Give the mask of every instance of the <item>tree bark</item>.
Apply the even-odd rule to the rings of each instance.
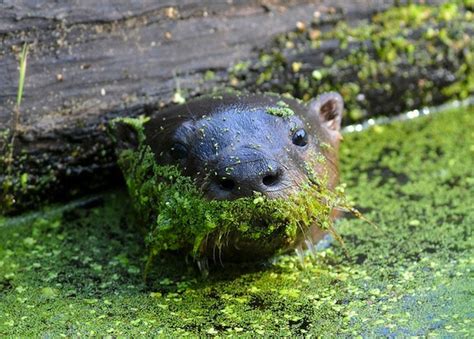
[[[4,155],[8,148],[18,81],[18,55],[23,43],[29,44],[29,51],[26,81],[14,149],[13,178],[16,203],[8,209],[18,211],[51,199],[83,193],[112,184],[118,179],[113,152],[106,130],[106,122],[116,116],[134,116],[153,111],[172,102],[174,93],[179,89],[191,96],[228,85],[228,74],[230,67],[241,60],[255,60],[261,48],[271,42],[276,35],[294,29],[297,22],[310,22],[317,11],[322,22],[344,20],[351,22],[370,17],[373,13],[394,5],[392,0],[359,0],[355,1],[335,0],[264,0],[218,1],[204,0],[160,1],[144,0],[139,3],[122,0],[50,2],[27,0],[7,0],[0,3],[0,125],[3,136],[0,141],[0,148]],[[0,180],[5,181],[6,166],[3,155]],[[19,179],[24,172],[26,180]],[[208,77],[211,70],[215,77]]]

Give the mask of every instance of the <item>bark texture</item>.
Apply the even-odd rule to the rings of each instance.
[[[105,128],[107,120],[119,116],[132,116],[151,112],[172,102],[174,93],[179,89],[191,96],[229,85],[229,69],[240,60],[256,60],[262,47],[269,44],[276,35],[295,29],[297,21],[309,23],[317,12],[321,23],[342,20],[352,22],[369,17],[374,13],[393,5],[395,1],[373,0],[346,1],[342,0],[266,0],[217,1],[205,0],[158,1],[146,0],[132,2],[123,0],[50,2],[34,0],[7,0],[0,2],[0,128],[3,133],[0,142],[3,158],[8,148],[18,81],[18,56],[24,42],[30,45],[24,95],[14,151],[13,170],[16,202],[8,210],[21,210],[46,200],[87,192],[115,183],[121,177],[117,175],[114,156]],[[5,164],[1,164],[0,180],[5,183]],[[206,78],[211,70],[215,76]]]

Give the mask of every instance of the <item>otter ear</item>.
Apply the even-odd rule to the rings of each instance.
[[[139,144],[139,138],[137,129],[132,125],[124,121],[112,121],[109,126],[109,133],[112,137],[118,151],[129,149],[137,149]]]
[[[316,116],[319,120],[322,126],[326,128],[331,134],[335,134],[339,135],[340,130],[344,104],[341,95],[335,92],[331,92],[327,93],[323,93],[315,99],[310,102],[309,107],[309,114]]]

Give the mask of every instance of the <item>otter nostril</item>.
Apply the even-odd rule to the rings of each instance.
[[[265,176],[262,181],[265,186],[272,186],[276,185],[279,181],[280,178],[278,174],[271,174],[266,176]]]
[[[231,179],[221,179],[219,183],[221,189],[227,191],[232,191],[235,187],[235,182]]]

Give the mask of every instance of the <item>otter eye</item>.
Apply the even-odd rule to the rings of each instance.
[[[302,147],[308,144],[308,136],[305,130],[303,129],[297,129],[293,135],[292,140],[293,144]]]
[[[180,143],[176,143],[174,144],[173,144],[170,150],[170,153],[173,158],[177,160],[183,159],[187,157],[188,153],[186,146]]]

